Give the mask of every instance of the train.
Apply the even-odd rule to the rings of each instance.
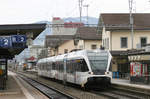
[[[111,66],[111,61],[112,57],[109,51],[107,50],[102,50],[99,49],[95,50],[81,50],[68,53],[60,55],[41,59],[37,62],[38,74],[40,76],[46,77],[54,79],[65,82],[65,83],[69,83],[81,86],[83,88],[100,88],[102,87],[111,85],[112,73],[110,68]]]

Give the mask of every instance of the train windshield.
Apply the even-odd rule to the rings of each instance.
[[[89,62],[90,60],[91,69],[94,71],[106,71],[107,66],[108,62],[108,53],[90,53],[89,55],[88,53]]]

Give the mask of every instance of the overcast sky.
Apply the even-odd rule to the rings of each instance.
[[[0,24],[12,24],[27,23],[31,23],[44,20],[48,20],[51,21],[52,17],[59,17],[63,18],[70,17],[79,17],[79,13],[78,2],[80,0],[0,0]],[[98,18],[101,12],[102,13],[128,13],[129,11],[128,0],[84,0],[83,3],[83,5],[89,4],[89,16],[96,17]],[[139,13],[149,13],[150,11],[150,0],[133,0],[137,2],[134,3],[134,8],[136,8],[136,12]],[[86,14],[86,10],[87,9],[83,8],[83,16],[87,15]]]

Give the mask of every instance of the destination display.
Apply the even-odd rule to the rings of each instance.
[[[0,48],[25,48],[26,47],[26,43],[27,39],[25,35],[13,35],[9,36],[0,36]]]

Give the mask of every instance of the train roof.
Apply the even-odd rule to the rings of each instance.
[[[96,50],[81,50],[72,52],[65,54],[60,55],[51,57],[40,59],[38,62],[42,63],[41,62],[51,61],[60,60],[60,61],[64,59],[66,57],[68,59],[70,59],[79,58],[77,59],[87,57],[87,55],[92,55],[92,53],[107,53],[109,52],[106,50],[102,50],[98,49]],[[93,54],[95,55],[97,54]]]

